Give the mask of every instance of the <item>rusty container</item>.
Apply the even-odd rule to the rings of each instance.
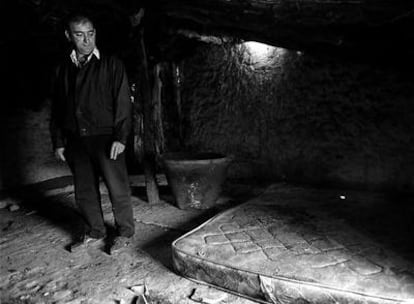
[[[188,209],[192,208],[201,209],[207,209],[214,206],[221,193],[222,185],[226,178],[227,166],[231,162],[231,158],[221,154],[215,153],[181,153],[167,153],[161,156],[164,163],[165,171],[168,183],[175,198],[178,208],[183,209]]]

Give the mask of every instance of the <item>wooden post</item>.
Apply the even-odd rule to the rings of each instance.
[[[146,51],[143,34],[141,32],[140,39],[140,50],[142,61],[142,88],[144,120],[144,170],[148,202],[151,204],[159,203],[160,200],[159,195],[158,187],[156,179],[156,155],[157,151],[155,138],[157,129],[154,117],[158,116],[153,114],[155,109],[154,102],[157,99],[152,97],[151,80],[150,78]]]
[[[153,117],[152,123],[153,123],[154,132],[153,136],[155,141],[154,142],[155,150],[158,156],[164,151],[165,146],[165,142],[163,130],[162,117],[162,82],[160,77],[160,73],[163,66],[161,63],[157,63],[153,69],[153,79],[152,102],[153,109],[152,113]]]
[[[181,148],[184,147],[184,138],[182,122],[182,115],[181,94],[181,71],[180,66],[173,62],[172,67],[173,80],[174,92],[174,97],[177,109],[178,123],[178,131],[179,143]]]

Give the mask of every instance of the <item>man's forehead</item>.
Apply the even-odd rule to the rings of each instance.
[[[85,20],[86,21],[74,22],[70,23],[70,27],[71,31],[76,32],[85,32],[94,31],[95,29],[91,21]]]

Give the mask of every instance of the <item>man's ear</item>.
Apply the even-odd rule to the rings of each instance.
[[[71,38],[68,30],[65,30],[65,35],[68,41],[70,42],[71,40]]]

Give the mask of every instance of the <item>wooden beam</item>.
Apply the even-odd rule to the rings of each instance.
[[[143,96],[144,122],[144,170],[147,196],[149,204],[155,204],[160,202],[158,187],[156,179],[156,157],[155,130],[156,130],[154,120],[154,100],[151,87],[151,82],[145,45],[143,35],[141,32],[140,39],[140,46],[139,50],[142,63],[141,76]]]

